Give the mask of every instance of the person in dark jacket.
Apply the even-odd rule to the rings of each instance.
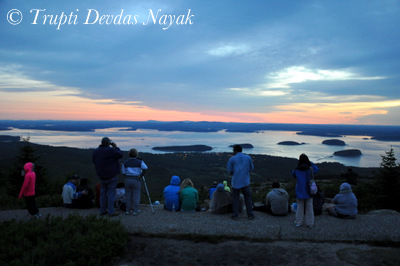
[[[232,197],[231,193],[226,190],[225,191],[225,187],[223,183],[219,183],[216,187],[216,189],[214,193],[213,194],[212,199],[210,205],[210,211],[214,214],[219,214],[232,213]]]
[[[179,176],[172,176],[171,179],[170,184],[166,187],[165,187],[163,192],[164,200],[164,208],[167,210],[171,211],[175,210],[176,211],[180,210],[180,203],[179,198],[180,186],[181,182]]]
[[[123,155],[121,150],[117,147],[116,143],[112,142],[108,137],[104,137],[101,142],[101,145],[93,152],[92,159],[95,165],[95,169],[98,176],[100,180],[101,185],[100,200],[100,215],[104,215],[107,214],[107,208],[108,210],[108,216],[114,216],[119,215],[119,213],[115,211],[114,206],[115,194],[117,182],[117,176],[120,172],[119,160]]]
[[[83,192],[80,198],[76,199],[76,203],[77,207],[82,209],[86,209],[94,207],[94,202],[93,202],[95,197],[94,190],[91,188],[90,188],[88,184],[89,182],[87,178],[81,178],[80,181],[80,183],[76,191],[79,193],[80,192],[88,191],[87,192],[87,194]]]
[[[314,215],[321,215],[323,211],[323,204],[325,203],[325,199],[324,194],[320,187],[317,185],[318,190],[316,194],[313,197],[313,205]]]

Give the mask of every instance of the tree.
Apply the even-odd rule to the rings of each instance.
[[[31,162],[35,165],[34,169],[36,176],[36,189],[35,194],[38,196],[43,195],[48,193],[49,185],[48,179],[46,175],[44,167],[39,163],[40,157],[35,155],[35,151],[30,142],[29,143],[30,138],[25,138],[21,137],[23,144],[19,147],[20,151],[20,155],[16,156],[16,161],[13,169],[10,174],[7,182],[9,186],[8,192],[10,196],[18,196],[21,187],[24,180],[23,167],[26,163]]]
[[[395,155],[392,146],[389,152],[385,152],[385,155],[381,155],[382,159],[381,166],[380,170],[377,176],[375,185],[379,202],[380,208],[391,209],[395,210],[400,211],[400,207],[398,204],[398,196],[397,194],[400,189],[400,168],[396,161]]]

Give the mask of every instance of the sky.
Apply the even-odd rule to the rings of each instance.
[[[113,120],[136,121],[154,120],[167,121],[207,121],[281,123],[400,125],[400,1],[384,0],[289,1],[285,0],[159,0],[71,1],[35,0],[0,0],[0,119],[22,120]]]

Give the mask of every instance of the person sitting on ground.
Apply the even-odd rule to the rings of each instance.
[[[289,206],[289,196],[286,190],[280,188],[280,183],[278,182],[273,182],[272,186],[272,190],[267,194],[266,199],[266,204],[262,206],[254,206],[253,209],[255,211],[259,211],[266,212],[273,215],[280,216],[286,216],[290,209]]]
[[[176,211],[180,210],[179,194],[180,188],[180,184],[181,182],[179,177],[177,176],[172,176],[171,179],[170,184],[166,187],[165,187],[163,192],[164,200],[164,208],[167,210],[171,211],[175,210]]]
[[[216,190],[213,195],[210,205],[210,211],[214,214],[219,214],[232,213],[232,197],[231,193],[225,190],[225,188],[224,184],[220,183],[216,186]]]
[[[218,184],[217,181],[214,181],[212,186],[209,190],[208,192],[209,198],[210,199],[212,199],[213,193],[216,191],[217,185]]]
[[[340,191],[339,194],[336,194],[332,201],[333,205],[328,207],[327,209],[329,214],[336,217],[341,218],[349,218],[353,219],[356,218],[357,212],[357,201],[356,197],[352,191],[350,184],[346,183],[342,183],[340,187]]]
[[[125,195],[126,193],[125,188],[125,184],[122,182],[121,182],[117,184],[116,189],[115,196],[114,207],[119,209],[123,211],[126,211],[126,206]]]
[[[64,205],[66,208],[78,208],[77,204],[76,199],[80,198],[83,195],[87,195],[88,191],[86,190],[78,192],[76,191],[76,187],[79,183],[81,178],[77,175],[73,175],[69,178],[69,182],[64,185],[63,188],[62,196]]]
[[[198,196],[198,192],[194,187],[193,182],[188,178],[187,178],[182,181],[181,188],[179,194],[181,205],[181,211],[184,212],[194,212],[198,207],[199,198]]]
[[[320,187],[320,186],[317,185],[318,190],[316,194],[314,195],[313,196],[313,203],[314,215],[321,215],[323,211],[323,204],[325,203],[325,199],[324,194]]]
[[[228,187],[228,182],[227,181],[223,181],[224,187],[225,190],[229,192],[231,192],[231,190],[229,186]]]
[[[94,205],[93,201],[95,197],[93,189],[90,188],[88,184],[88,179],[86,178],[81,178],[80,181],[80,183],[77,189],[76,188],[76,192],[80,192],[87,191],[87,194],[82,194],[81,197],[77,198],[75,201],[77,205],[77,207],[82,209],[86,209],[94,207]]]

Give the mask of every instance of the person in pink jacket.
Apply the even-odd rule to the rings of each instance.
[[[30,162],[24,165],[25,176],[23,184],[20,191],[18,199],[19,198],[20,200],[23,196],[24,197],[27,209],[32,218],[38,218],[42,217],[37,207],[35,197],[35,191],[36,175],[34,171],[34,164]]]

